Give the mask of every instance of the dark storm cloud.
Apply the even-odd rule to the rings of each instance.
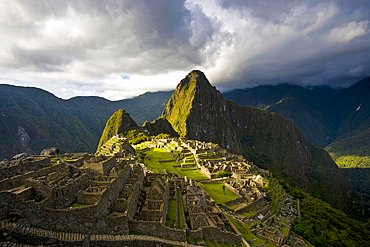
[[[279,83],[288,82],[307,86],[314,85],[330,85],[334,87],[348,86],[366,76],[370,76],[370,38],[369,31],[370,9],[370,1],[309,1],[287,0],[265,1],[252,1],[218,0],[217,4],[223,9],[227,10],[229,15],[235,14],[245,26],[234,30],[234,35],[240,38],[233,45],[237,47],[234,56],[225,56],[226,64],[232,64],[232,68],[227,70],[229,75],[219,82],[220,87],[226,89],[255,86],[261,84]]]

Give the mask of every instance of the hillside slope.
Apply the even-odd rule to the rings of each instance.
[[[100,97],[77,97],[65,100],[56,97],[52,94],[44,90],[30,87],[22,87],[0,84],[0,160],[6,158],[8,159],[19,153],[24,152],[31,154],[39,154],[42,149],[52,146],[58,147],[62,153],[67,152],[95,152],[98,143],[105,125],[107,121],[113,113],[120,109],[125,109],[132,114],[133,119],[141,124],[147,120],[152,121],[160,116],[163,109],[168,100],[171,96],[172,92],[166,92],[146,93],[135,98],[116,101],[110,101]]]
[[[64,101],[43,90],[34,88],[27,88],[4,85],[0,85],[0,110],[1,114],[0,119],[0,158],[8,158],[17,153],[24,152],[31,154],[36,154],[40,153],[42,149],[52,146],[60,147],[62,151],[68,151],[79,152],[94,149],[93,137],[79,119],[71,113],[65,105]]]
[[[214,142],[234,153],[243,153],[248,160],[253,161],[260,166],[273,172],[276,177],[283,178],[291,184],[297,186],[329,203],[335,207],[349,213],[352,204],[352,195],[356,193],[352,188],[343,174],[325,150],[310,143],[292,121],[286,119],[277,114],[267,112],[267,111],[247,106],[241,106],[232,101],[227,101],[218,90],[211,86],[209,82],[201,71],[192,71],[180,82],[162,114],[172,125],[179,134],[187,138]]]
[[[326,87],[315,87],[311,89],[286,84],[274,86],[261,86],[249,89],[235,90],[223,94],[226,99],[233,100],[241,105],[254,106],[272,112],[276,112],[284,117],[292,120],[305,135],[309,141],[321,147],[326,147],[333,158],[339,165],[353,166],[357,163],[365,167],[369,167],[370,150],[367,145],[363,145],[363,140],[367,138],[370,126],[370,78],[366,78],[346,89],[334,89]],[[348,156],[362,157],[355,160],[355,162],[351,162]],[[351,146],[347,145],[350,141]],[[343,164],[344,159],[347,163]]]

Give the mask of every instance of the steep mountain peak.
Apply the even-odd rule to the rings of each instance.
[[[195,87],[199,89],[200,88],[204,89],[208,88],[209,89],[214,88],[210,83],[202,71],[198,70],[193,70],[179,83],[176,89],[176,91],[180,91],[184,88],[183,87],[188,85],[189,84],[194,84],[195,82]]]
[[[161,116],[168,120],[180,136],[192,139],[202,140],[212,142],[217,142],[231,151],[235,153],[240,153],[240,143],[238,142],[230,120],[227,108],[227,102],[219,91],[209,83],[209,81],[201,71],[195,70],[187,75],[178,85]]]

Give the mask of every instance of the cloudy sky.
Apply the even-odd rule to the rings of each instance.
[[[312,0],[308,1],[296,0],[156,0],[15,0],[0,0],[0,83],[43,88],[62,98],[68,98],[79,95],[95,95],[114,100],[132,97],[148,91],[171,90],[193,69],[203,70],[211,83],[221,90],[250,87],[262,84],[293,83],[305,86],[320,85],[329,85],[333,87],[345,87],[370,75],[370,0]]]

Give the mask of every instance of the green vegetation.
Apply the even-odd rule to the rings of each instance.
[[[341,211],[333,208],[328,204],[316,198],[306,195],[308,196],[301,201],[301,211],[302,219],[294,223],[293,231],[302,236],[314,245],[321,246],[370,246],[370,232],[366,229],[365,225],[357,222],[349,217]]]
[[[370,129],[367,130],[356,135],[333,143],[325,148],[329,153],[333,159],[340,168],[353,168],[357,167],[366,168],[370,168],[370,141],[369,143],[370,135]]]
[[[233,175],[231,173],[223,171],[220,172],[219,171],[216,175],[216,178],[230,177]]]
[[[241,222],[236,220],[232,217],[231,216],[227,216],[230,221],[232,222],[242,235],[243,237],[246,241],[251,241],[252,239],[254,247],[255,246],[261,244],[266,244],[270,247],[276,247],[276,245],[272,244],[267,241],[260,238],[256,236],[250,232],[250,228],[249,226],[244,224]],[[255,240],[257,241],[254,241]]]
[[[198,185],[202,187],[211,197],[215,200],[216,204],[220,204],[225,206],[224,202],[226,202],[234,200],[238,198],[240,197],[236,195],[228,189],[226,187],[225,191],[225,195],[223,189],[224,184],[222,183],[212,184],[208,183],[204,183],[198,182]]]
[[[193,73],[191,78],[187,77],[183,79],[176,90],[176,93],[173,94],[166,107],[164,113],[165,118],[169,121],[176,132],[180,134],[180,136],[185,137],[187,132],[185,123],[192,107],[192,102],[194,97],[196,84],[196,80],[197,74]]]
[[[74,208],[84,207],[91,206],[90,204],[85,204],[75,203],[73,204],[69,207]]]
[[[186,225],[184,211],[182,201],[181,191],[178,188],[177,193],[177,204],[178,218],[179,220],[177,224],[178,224],[178,229],[185,229]]]
[[[171,137],[169,136],[171,135],[167,134],[160,133],[159,135],[155,136],[154,140],[161,139],[167,139]]]
[[[171,153],[162,149],[157,148],[153,148],[143,153],[146,158],[144,158],[144,163],[148,168],[154,172],[159,173],[163,173],[164,169],[165,169],[169,172],[177,174],[184,177],[186,176],[191,179],[195,180],[204,179],[208,178],[202,174],[195,168],[181,168],[179,163],[178,165],[175,161],[167,162],[158,162],[161,161],[169,161],[175,159],[171,155]]]
[[[123,133],[125,137],[130,141],[128,142],[132,145],[135,145],[142,142],[147,140],[147,136],[141,131],[136,129],[132,130],[126,131]]]
[[[166,226],[169,227],[174,227],[175,224],[177,227],[176,218],[176,200],[170,199],[168,202],[168,206],[166,220]]]
[[[355,167],[364,168],[370,168],[370,155],[368,156],[362,156],[364,157],[352,155],[347,155],[349,156],[339,156],[339,157],[335,159],[336,164],[341,168],[357,168]],[[336,156],[332,153],[330,153],[331,156]]]
[[[146,235],[146,234],[139,232],[135,231],[131,231],[130,230],[129,235]]]
[[[335,209],[328,204],[317,198],[315,198],[308,194],[297,188],[291,187],[284,181],[280,179],[280,184],[282,184],[285,190],[296,199],[299,199],[300,204],[301,220],[296,219],[293,224],[293,230],[295,233],[300,235],[314,245],[319,246],[370,246],[370,228],[367,228],[364,223],[360,223],[350,218],[344,213],[341,210]]]
[[[52,158],[51,159],[51,165],[54,165],[58,163],[58,161],[62,161],[71,162],[78,160],[76,159],[69,159],[62,156],[56,156]]]
[[[99,144],[97,150],[100,150],[100,147],[106,142],[114,135],[119,133],[123,133],[127,135],[132,139],[127,138],[130,140],[134,140],[139,133],[134,131],[133,133],[129,132],[132,130],[137,130],[140,128],[139,127],[126,111],[122,109],[120,109],[111,116],[107,122],[102,135],[100,139]]]
[[[242,213],[239,215],[241,215],[248,218],[249,217],[254,215],[258,212],[257,211],[251,210],[252,211]]]

